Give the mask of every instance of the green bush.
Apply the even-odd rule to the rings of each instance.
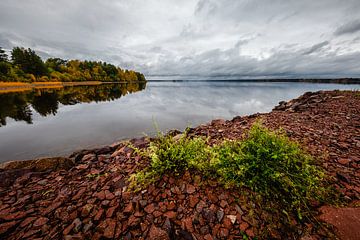
[[[306,153],[302,149],[297,143],[293,142],[282,132],[273,132],[267,129],[257,122],[252,127],[247,134],[243,141],[226,141],[215,149],[216,157],[216,162],[214,167],[224,183],[227,185],[240,187],[244,186],[259,194],[264,198],[274,200],[279,204],[286,206],[285,210],[296,210],[300,219],[301,217],[301,208],[306,207],[309,200],[322,196],[325,189],[321,184],[324,177],[324,172],[314,164],[312,157]]]
[[[150,159],[150,166],[147,168],[131,176],[130,180],[132,188],[139,189],[154,181],[165,173],[180,174],[189,169],[196,169],[206,173],[210,165],[208,161],[211,159],[212,152],[210,146],[207,145],[205,140],[201,138],[195,138],[193,139],[187,138],[186,131],[181,137],[177,138],[167,135],[158,134],[158,137],[155,141],[151,142],[149,148],[144,152],[141,153]]]
[[[140,189],[153,182],[166,173],[178,175],[189,169],[196,170],[208,177],[214,177],[228,187],[245,187],[251,190],[259,197],[280,207],[282,212],[287,215],[291,212],[300,219],[308,209],[308,202],[315,199],[319,200],[326,192],[323,182],[325,176],[323,170],[316,166],[312,157],[308,154],[296,143],[292,141],[283,133],[279,131],[275,132],[268,130],[257,121],[245,135],[243,140],[231,141],[227,140],[220,144],[212,147],[206,144],[206,140],[199,138],[190,139],[184,134],[178,139],[168,136],[160,135],[143,154],[150,159],[149,167],[131,176],[130,180],[132,189]]]

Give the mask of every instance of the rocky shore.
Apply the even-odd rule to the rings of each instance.
[[[0,239],[207,239],[259,239],[264,226],[273,225],[270,236],[275,239],[293,238],[312,239],[338,238],[343,239],[360,239],[360,91],[321,91],[314,93],[306,93],[298,98],[287,102],[282,102],[269,113],[238,117],[231,120],[215,120],[210,123],[190,129],[190,136],[208,136],[212,145],[224,139],[240,139],[245,131],[257,119],[262,119],[264,125],[272,129],[282,128],[290,138],[297,141],[303,146],[317,159],[332,178],[332,185],[341,192],[344,202],[339,207],[316,205],[316,219],[326,224],[326,230],[307,223],[297,232],[285,232],[276,216],[268,216],[256,206],[245,201],[243,192],[228,189],[191,171],[181,176],[166,175],[143,191],[135,193],[128,190],[128,177],[148,164],[148,160],[138,155],[125,143],[117,143],[100,149],[84,150],[66,157],[7,163],[0,166]],[[147,147],[151,138],[130,139],[133,146],[140,148]]]

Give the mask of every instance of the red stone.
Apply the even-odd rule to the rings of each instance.
[[[115,198],[114,194],[109,191],[110,190],[105,190],[105,198],[109,200],[111,200]]]
[[[49,220],[50,219],[43,217],[41,217],[37,219],[33,224],[34,227],[38,227],[42,226],[48,222]]]
[[[196,190],[196,188],[192,185],[188,184],[187,187],[186,192],[189,194],[191,194],[195,192]]]
[[[229,235],[229,230],[225,228],[221,228],[219,234],[221,238],[227,238]]]
[[[225,219],[224,217],[223,224],[222,223],[223,227],[228,228],[226,229],[231,229],[233,224],[232,223],[230,219],[226,217]]]
[[[16,221],[10,221],[12,222],[8,222],[0,224],[0,234],[6,233],[8,230],[15,226],[18,222]]]
[[[101,218],[103,214],[104,210],[102,209],[100,209],[97,213],[94,218],[95,221],[99,221]]]
[[[116,221],[112,219],[106,219],[105,221],[107,222],[107,226],[104,231],[104,237],[107,238],[112,239],[114,235],[116,226]]]
[[[176,212],[172,211],[169,211],[165,213],[164,216],[169,218],[172,219],[176,217]]]
[[[249,226],[249,224],[247,222],[243,221],[240,223],[240,229],[241,231],[245,231]]]
[[[220,202],[220,206],[223,208],[229,204],[224,200],[221,200]]]
[[[93,205],[91,204],[87,204],[82,208],[81,215],[82,217],[86,217],[90,214],[92,209],[93,209]]]
[[[169,236],[168,235],[165,230],[162,229],[157,227],[154,225],[152,225],[149,232],[148,239],[151,240],[170,240]]]
[[[106,217],[109,218],[111,218],[113,215],[115,210],[117,209],[118,205],[117,205],[115,206],[114,206],[108,209],[106,213]]]
[[[155,218],[156,218],[162,215],[162,212],[158,211],[154,211],[153,214]]]
[[[149,214],[153,213],[155,211],[155,207],[154,204],[149,204],[149,205],[145,207],[144,211]]]
[[[34,220],[38,218],[36,217],[29,217],[27,218],[23,221],[21,222],[20,227],[22,227],[22,228],[28,225],[34,221]]]
[[[167,209],[169,210],[173,210],[177,207],[176,206],[175,202],[171,201],[167,206]]]
[[[191,217],[187,217],[189,218],[185,218],[182,222],[182,225],[183,223],[185,229],[190,232],[193,232],[194,231],[193,226],[193,218]]]
[[[338,162],[339,163],[343,165],[346,165],[350,163],[352,161],[348,159],[339,159]]]
[[[192,208],[194,208],[199,201],[199,198],[196,196],[190,196],[189,199],[189,206]]]
[[[98,199],[103,200],[106,198],[105,193],[104,191],[100,191],[100,192],[95,193],[93,196],[97,197]]]
[[[128,225],[132,227],[133,227],[137,226],[140,222],[140,219],[132,215],[132,216],[129,217],[128,221]]]
[[[130,204],[129,202],[125,208],[124,208],[123,212],[126,213],[132,213],[134,209],[133,210],[133,205],[131,201]]]

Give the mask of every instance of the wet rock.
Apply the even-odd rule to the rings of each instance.
[[[50,158],[43,158],[32,160],[16,161],[12,161],[1,164],[0,165],[0,169],[4,170],[21,169],[29,169],[33,171],[40,171],[58,170],[63,169],[67,170],[74,166],[74,161],[69,158],[61,157],[54,157]]]

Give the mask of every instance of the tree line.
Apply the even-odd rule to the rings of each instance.
[[[30,48],[26,49],[22,47],[14,47],[11,52],[11,56],[7,55],[3,48],[0,47],[0,81],[11,82],[44,82],[55,81],[66,82],[89,81],[116,82],[127,82],[146,81],[146,80],[143,74],[132,70],[125,70],[108,63],[99,61],[94,61],[66,60],[59,58],[48,58],[45,62]]]

